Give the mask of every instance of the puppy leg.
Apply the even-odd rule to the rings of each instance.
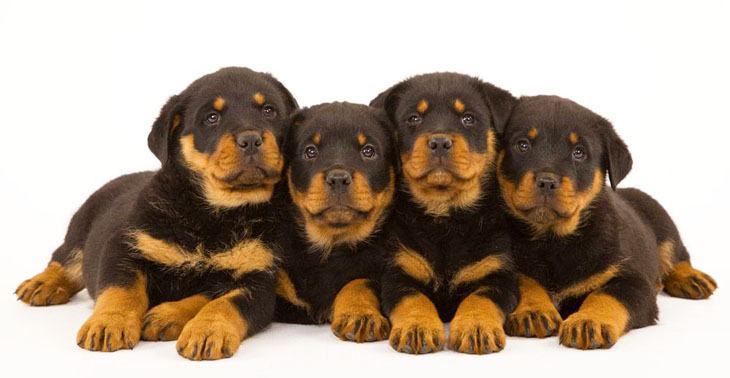
[[[712,277],[705,273],[692,267],[689,259],[675,264],[671,264],[662,278],[662,282],[665,292],[671,296],[690,299],[705,299],[712,295],[717,287],[716,281]],[[666,249],[667,243],[660,245],[660,255],[663,246]]]
[[[140,338],[142,318],[148,306],[147,285],[147,280],[143,273],[136,271],[126,284],[109,285],[97,296],[93,314],[80,329],[77,335],[77,344],[81,347],[88,350],[110,352],[122,349],[131,349],[137,344]]]
[[[397,351],[406,353],[419,354],[434,352],[442,349],[445,342],[444,324],[439,317],[436,307],[427,296],[420,292],[416,292],[400,298],[390,313],[390,319],[392,327],[390,335],[390,345]]]
[[[198,313],[210,300],[206,295],[198,294],[176,301],[162,303],[149,310],[144,317],[142,329],[142,339],[149,341],[168,341],[177,339],[185,325],[189,321],[195,317]]]
[[[331,328],[334,334],[341,339],[359,342],[383,340],[389,336],[390,325],[387,319],[381,314],[379,300],[371,286],[372,284],[368,279],[356,279],[345,285],[335,297],[331,321]]]
[[[51,261],[44,271],[21,283],[15,291],[18,299],[33,306],[42,306],[63,304],[68,302],[72,296],[84,288],[82,273],[82,263],[83,253],[80,248],[74,248],[64,243],[54,253]]]
[[[533,337],[543,338],[556,335],[562,322],[562,318],[553,303],[547,291],[536,281],[526,276],[520,275],[519,278],[520,300],[514,312],[509,315],[506,328],[508,334],[512,336]]]
[[[449,343],[450,349],[463,353],[482,354],[497,352],[504,348],[506,340],[503,328],[504,320],[504,315],[500,308],[490,299],[482,295],[487,289],[480,289],[466,297],[459,305],[450,326]]]

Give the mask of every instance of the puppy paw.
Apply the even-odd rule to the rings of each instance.
[[[505,333],[502,327],[488,322],[462,321],[455,318],[451,323],[448,345],[450,349],[461,353],[478,354],[487,354],[497,352],[502,350],[506,343],[506,338]]]
[[[609,348],[615,344],[622,332],[613,324],[596,319],[592,319],[584,316],[579,312],[572,315],[565,320],[560,327],[559,334],[559,343],[565,346],[584,350],[588,349]]]
[[[405,319],[398,324],[394,324],[390,334],[390,344],[396,351],[413,354],[422,354],[434,352],[442,350],[445,343],[444,327],[440,320],[430,319],[411,318]]]
[[[71,295],[65,287],[60,285],[56,282],[45,282],[34,278],[25,281],[19,285],[15,292],[19,300],[20,300],[32,306],[43,306],[63,304],[69,302]]]
[[[506,326],[507,334],[514,336],[543,338],[556,335],[562,322],[562,318],[554,307],[543,309],[531,309],[517,310],[509,316]]]
[[[334,334],[340,339],[358,342],[358,343],[384,340],[388,337],[390,330],[390,325],[387,319],[379,313],[371,313],[350,314],[340,314],[333,317],[331,327]]]
[[[241,342],[241,336],[235,327],[225,320],[205,319],[194,318],[185,325],[178,339],[176,346],[178,353],[185,358],[192,360],[213,360],[231,357],[237,350]]]
[[[142,339],[148,341],[168,341],[177,339],[186,323],[192,318],[189,314],[181,310],[172,303],[163,303],[153,308],[147,312],[143,320],[142,331]]]
[[[141,325],[139,320],[128,316],[123,313],[117,312],[107,312],[105,313],[93,314],[84,324],[79,331],[77,335],[77,344],[83,348],[92,351],[112,352],[121,349],[132,349],[140,340]]]
[[[663,279],[664,289],[671,296],[690,299],[705,299],[712,295],[717,287],[715,280],[708,275],[694,268],[688,262],[681,262],[674,266],[673,270]]]

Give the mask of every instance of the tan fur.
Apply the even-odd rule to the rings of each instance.
[[[444,324],[440,319],[434,304],[422,292],[403,297],[391,312],[390,317],[392,328],[390,335],[390,344],[398,351],[418,354],[437,351],[442,349],[445,342]],[[422,349],[425,344],[426,350]]]
[[[386,188],[380,192],[373,192],[366,178],[359,172],[353,173],[353,180],[349,194],[349,205],[361,212],[369,212],[364,219],[357,218],[351,213],[340,212],[326,213],[324,221],[313,216],[330,206],[329,192],[326,186],[324,172],[319,172],[313,176],[309,187],[305,192],[301,192],[296,188],[291,179],[291,167],[288,173],[289,177],[288,184],[291,197],[302,215],[304,222],[304,228],[310,243],[326,252],[330,251],[337,244],[353,244],[366,239],[381,225],[383,213],[392,201],[395,188],[395,174],[392,168],[389,173],[390,181]],[[345,227],[329,227],[328,220],[345,221],[351,223]]]
[[[539,132],[537,128],[533,127],[533,128],[529,130],[528,134],[527,134],[530,139],[535,139],[539,134]]]
[[[104,289],[97,297],[93,313],[82,326],[77,335],[77,344],[87,350],[109,352],[121,349],[131,349],[140,341],[142,319],[148,307],[147,286],[147,279],[141,272],[137,272],[134,282],[128,287],[111,286]]]
[[[562,318],[552,301],[549,293],[536,281],[524,275],[519,275],[518,278],[520,294],[520,300],[513,313],[509,315],[506,327],[508,334],[515,336],[542,338],[555,335],[558,331],[559,327],[562,322]]]
[[[357,342],[374,341],[382,340],[388,337],[389,325],[387,320],[380,312],[380,304],[377,296],[370,287],[368,279],[356,279],[346,284],[338,293],[334,301],[331,319],[331,329],[341,340],[349,340]]]
[[[505,257],[501,255],[491,255],[462,268],[456,273],[453,276],[450,282],[451,289],[454,289],[460,285],[476,281],[481,279],[495,272],[505,268]]]
[[[65,266],[59,263],[54,261],[49,264],[43,272],[25,281],[19,285],[15,292],[19,300],[34,306],[42,306],[63,304],[68,302],[73,295],[83,289],[84,285],[83,279],[81,274],[82,252],[80,249],[72,250]]]
[[[425,209],[426,213],[436,216],[447,216],[451,209],[469,208],[481,197],[481,185],[484,175],[493,165],[496,155],[496,137],[493,131],[489,130],[487,134],[487,150],[483,153],[472,152],[465,138],[459,134],[448,135],[453,141],[451,158],[447,165],[446,169],[431,170],[431,153],[428,147],[428,139],[433,135],[422,135],[417,138],[411,150],[401,155],[403,166],[404,179],[415,201]]]
[[[149,341],[165,341],[176,340],[187,322],[194,318],[197,314],[210,300],[208,297],[198,294],[177,301],[165,302],[158,305],[148,311],[143,319],[142,334],[142,339]]]
[[[460,99],[456,99],[453,103],[453,107],[456,112],[459,113],[463,113],[465,110],[465,105]]]
[[[672,270],[674,263],[674,253],[675,245],[673,240],[667,240],[658,245],[658,255],[660,264],[661,274],[662,277],[666,276]]]
[[[227,250],[214,253],[209,255],[205,253],[204,247],[200,245],[193,251],[189,251],[176,244],[163,240],[155,238],[142,231],[134,231],[130,234],[134,241],[133,245],[137,249],[141,256],[148,260],[170,267],[180,269],[193,269],[210,268],[220,270],[231,270],[236,278],[253,271],[268,271],[274,268],[275,258],[272,251],[258,239],[249,239],[241,242]]]
[[[315,145],[319,145],[321,142],[321,135],[319,132],[315,132],[312,137],[312,140]]]
[[[357,134],[357,139],[358,143],[360,146],[364,146],[367,141],[367,137],[361,132]]]
[[[248,324],[232,301],[234,297],[241,295],[250,295],[245,289],[236,289],[204,305],[196,316],[186,324],[181,333],[176,345],[179,354],[186,358],[193,360],[212,360],[230,357],[237,351],[242,340],[247,336]]]
[[[449,343],[449,348],[462,353],[484,354],[498,352],[504,348],[506,341],[506,337],[503,329],[504,315],[498,306],[490,299],[480,295],[478,291],[468,295],[459,305],[450,326]]]
[[[217,96],[213,103],[213,108],[217,111],[222,111],[226,103],[225,99],[219,96],[218,98]]]
[[[409,276],[427,285],[436,279],[436,274],[428,261],[420,254],[402,245],[401,245],[394,258],[394,263],[404,271]]]
[[[310,313],[311,308],[310,304],[298,296],[296,289],[288,274],[284,270],[280,269],[277,272],[277,281],[275,290],[277,295],[282,298],[286,300],[292,304],[305,310]]]
[[[579,139],[577,134],[575,132],[571,132],[569,135],[569,138],[568,138],[571,144],[577,144]]]
[[[266,100],[265,96],[261,93],[260,92],[256,92],[255,94],[254,92],[253,99],[254,103],[260,106],[264,105],[266,101]]]
[[[625,333],[629,318],[629,312],[622,303],[612,296],[601,292],[592,292],[585,300],[578,311],[569,316],[561,325],[559,333],[560,343],[567,346],[580,349],[609,348]]]
[[[683,261],[674,265],[670,271],[663,277],[664,291],[672,296],[690,299],[706,299],[717,289],[717,282],[710,276],[692,267],[689,261]]]
[[[429,104],[427,100],[423,99],[417,103],[416,109],[419,113],[424,114],[425,114],[429,107]]]
[[[619,273],[620,269],[619,265],[611,265],[601,272],[595,274],[581,281],[571,285],[561,290],[554,295],[555,301],[560,302],[567,298],[573,297],[577,297],[596,290],[600,288]]]

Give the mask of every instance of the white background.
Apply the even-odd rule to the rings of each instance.
[[[146,376],[157,374],[260,377],[292,374],[310,376],[439,376],[515,374],[616,376],[620,374],[685,375],[719,375],[727,364],[728,312],[728,227],[730,174],[727,144],[730,137],[728,114],[730,7],[719,2],[607,2],[602,6],[580,1],[570,3],[458,2],[337,2],[315,5],[309,0],[286,4],[275,1],[186,3],[182,2],[90,1],[2,1],[0,12],[0,228],[3,261],[0,265],[0,357],[3,375]],[[636,166],[622,186],[638,186],[660,199],[678,223],[696,266],[714,275],[722,288],[709,300],[696,302],[660,296],[661,318],[658,325],[629,333],[610,351],[579,352],[558,346],[556,338],[541,340],[509,338],[506,350],[491,356],[467,356],[450,351],[416,357],[393,352],[386,342],[363,345],[339,342],[326,327],[277,325],[245,342],[233,359],[199,364],[179,358],[172,343],[142,343],[132,351],[105,354],[83,351],[74,344],[76,331],[91,311],[92,303],[84,292],[62,307],[32,308],[16,301],[12,293],[19,281],[39,272],[63,237],[68,220],[78,206],[99,186],[122,173],[157,168],[158,162],[146,148],[146,135],[163,102],[197,77],[227,65],[242,65],[275,74],[305,106],[338,99],[366,103],[383,89],[412,74],[439,70],[452,70],[477,75],[519,95],[556,94],[573,99],[610,119],[633,151]]]

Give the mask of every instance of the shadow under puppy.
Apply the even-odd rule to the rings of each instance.
[[[497,135],[503,128],[516,99],[507,92],[473,77],[451,73],[436,73],[417,76],[401,82],[378,96],[370,105],[385,109],[396,129],[402,176],[388,230],[390,247],[393,253],[383,278],[382,291],[383,307],[391,322],[390,343],[397,351],[416,354],[433,352],[442,349],[445,342],[444,321],[451,321],[448,346],[459,352],[481,354],[500,351],[505,346],[504,321],[516,304],[518,291],[510,256],[511,245],[500,206],[494,167],[497,151]]]
[[[504,149],[498,160],[498,176],[504,200],[511,218],[513,253],[519,273],[521,301],[507,323],[508,333],[519,336],[546,337],[559,333],[560,344],[581,349],[609,348],[628,330],[654,324],[657,317],[656,295],[662,286],[669,295],[698,299],[708,297],[717,286],[711,277],[691,267],[688,253],[672,220],[658,202],[637,189],[616,189],[616,185],[629,173],[633,162],[629,150],[608,121],[574,102],[554,96],[522,97],[513,112],[503,138]],[[605,172],[609,175],[612,191],[605,188]]]
[[[22,283],[16,292],[19,299],[32,305],[64,304],[85,286],[96,301],[93,313],[78,332],[77,345],[92,351],[112,351],[134,347],[141,337],[147,340],[177,340],[178,353],[189,359],[215,359],[232,356],[244,338],[260,330],[270,322],[274,313],[275,257],[272,251],[270,231],[274,224],[270,202],[275,184],[280,181],[285,159],[279,149],[289,115],[297,106],[290,93],[272,76],[241,68],[226,68],[197,80],[164,106],[149,135],[149,147],[162,163],[160,171],[129,174],[111,181],[92,195],[72,218],[64,242],[54,253],[44,272]]]
[[[334,334],[342,339],[359,342],[381,340],[388,336],[389,322],[381,315],[379,295],[381,275],[386,252],[380,228],[387,218],[395,187],[395,172],[390,129],[382,112],[364,105],[345,103],[328,103],[307,108],[296,113],[287,140],[288,184],[291,201],[283,205],[287,211],[281,218],[297,220],[293,222],[282,222],[280,232],[282,254],[277,289],[276,321],[319,324],[330,320]]]

